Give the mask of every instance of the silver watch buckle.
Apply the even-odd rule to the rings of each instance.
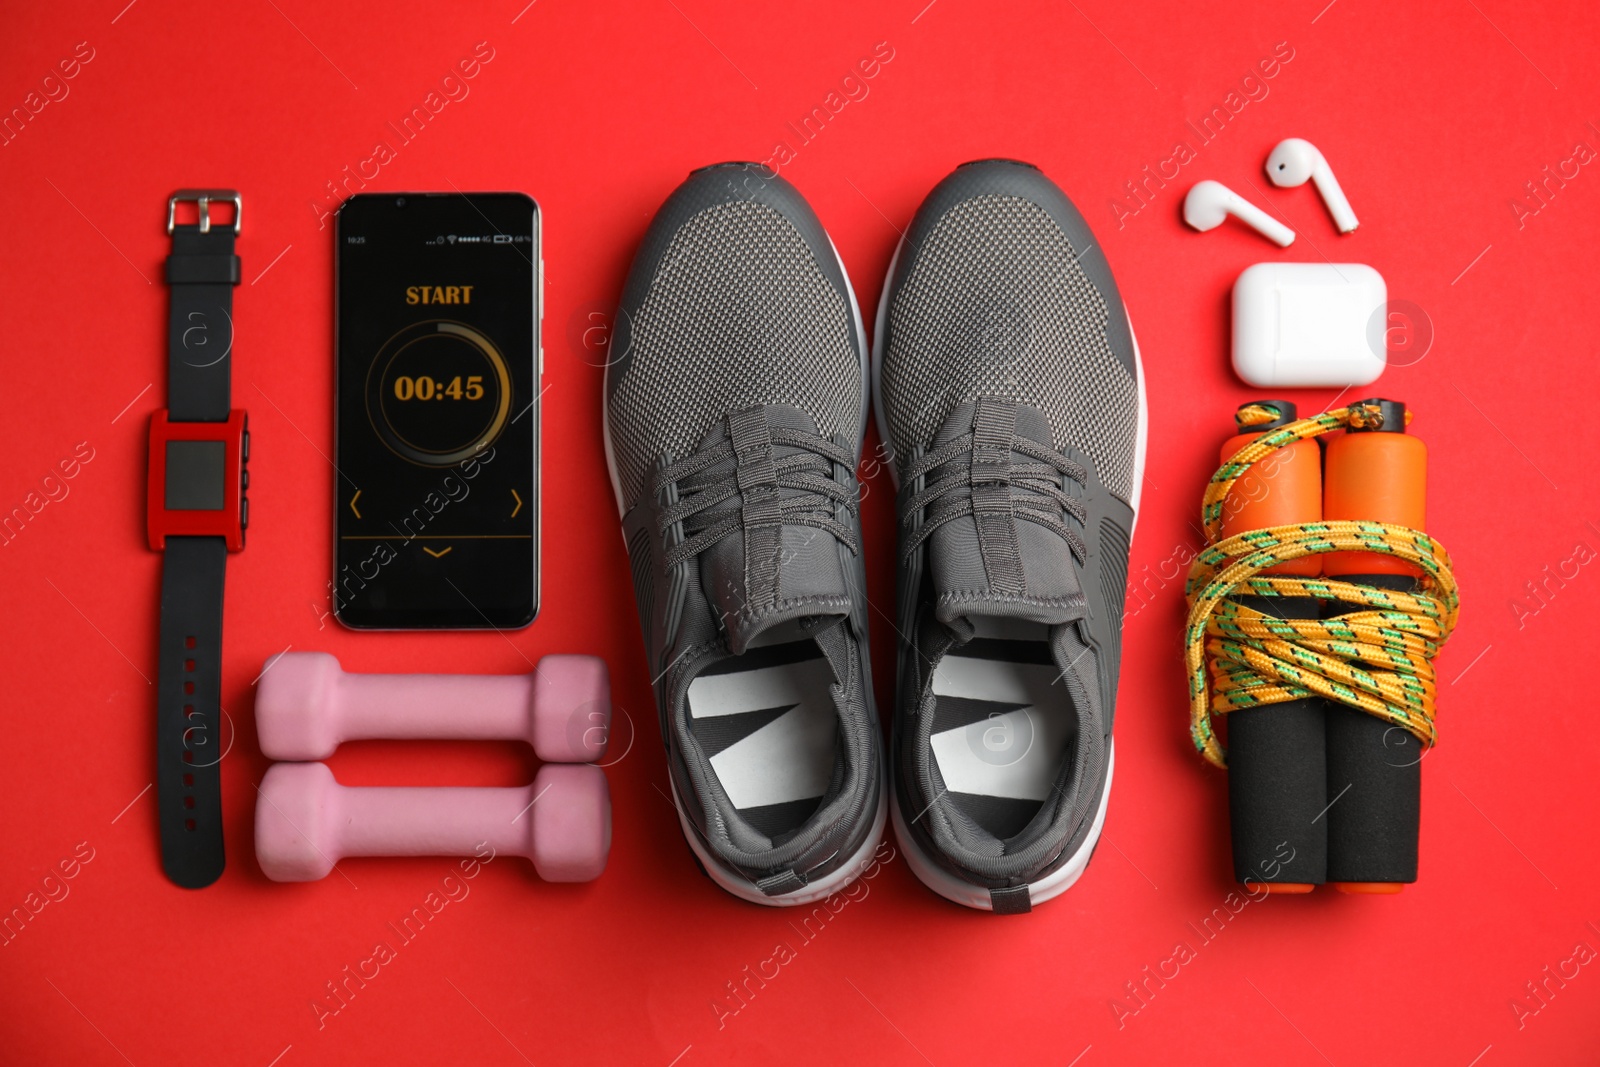
[[[194,202],[198,205],[199,233],[210,233],[209,205],[213,200],[231,202],[235,211],[233,229],[236,236],[240,233],[242,216],[242,197],[237,191],[226,189],[184,189],[176,192],[168,200],[166,231],[170,237],[175,227],[175,213],[177,204],[181,202]]]

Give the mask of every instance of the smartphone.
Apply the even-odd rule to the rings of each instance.
[[[518,193],[457,194],[356,194],[341,206],[336,219],[336,472],[333,604],[337,619],[354,629],[512,629],[532,623],[539,603],[539,489],[542,268],[539,209],[533,199]]]

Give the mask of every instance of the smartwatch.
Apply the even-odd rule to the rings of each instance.
[[[228,553],[242,551],[248,518],[248,434],[245,411],[231,409],[232,297],[240,278],[240,262],[233,250],[242,215],[242,198],[233,190],[180,190],[167,201],[167,231],[172,241],[164,272],[170,291],[167,408],[152,415],[149,432],[147,535],[151,549],[163,553],[157,693],[156,778],[162,863],[169,880],[185,888],[202,888],[216,881],[224,868],[220,768],[223,752],[220,703],[224,576]],[[212,226],[211,203],[232,203],[232,222]],[[194,201],[199,212],[195,223],[176,224],[177,205]]]

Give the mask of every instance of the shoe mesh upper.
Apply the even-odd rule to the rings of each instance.
[[[1107,343],[1107,303],[1077,262],[1070,240],[1044,210],[1020,196],[983,195],[957,203],[929,232],[890,309],[889,338],[881,374],[890,432],[905,458],[915,446],[928,446],[952,409],[981,395],[1003,396],[1036,407],[1048,419],[1057,449],[1073,444],[1092,460],[1103,483],[1122,500],[1131,500],[1138,409],[1137,384]]]
[[[789,404],[807,413],[825,438],[839,431],[854,438],[862,415],[861,366],[854,347],[852,309],[823,274],[802,235],[780,213],[762,204],[742,201],[720,204],[695,214],[676,233],[660,262],[648,296],[630,324],[629,365],[609,400],[612,447],[626,502],[636,502],[659,455],[665,451],[678,458],[692,451],[714,421],[733,411],[756,405]]]
[[[882,759],[866,654],[865,601],[853,472],[867,402],[865,356],[850,297],[823,230],[797,192],[772,174],[726,165],[696,171],[659,210],[626,282],[607,378],[606,437],[618,488],[676,805],[704,869],[723,887],[746,900],[789,904],[848,881],[882,828]],[[735,736],[735,717],[773,711],[756,682],[799,689],[811,715],[784,714]],[[762,657],[793,644],[806,668],[798,680],[763,674]]]

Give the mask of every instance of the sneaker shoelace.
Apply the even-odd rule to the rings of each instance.
[[[680,500],[663,509],[658,521],[662,534],[679,521],[684,523],[685,540],[665,553],[665,565],[670,568],[695,557],[729,535],[745,527],[752,497],[764,488],[776,498],[759,509],[765,514],[755,521],[762,525],[801,525],[826,530],[847,546],[854,555],[859,549],[853,528],[834,514],[834,505],[842,505],[852,517],[857,513],[858,499],[851,489],[833,478],[834,464],[853,470],[855,458],[845,449],[809,432],[775,426],[769,431],[773,449],[784,446],[797,450],[780,458],[771,458],[771,479],[755,486],[749,485],[732,442],[725,440],[696,452],[659,470],[653,479],[652,492],[656,494],[670,484],[679,483]],[[749,492],[744,507],[711,510],[740,494]]]
[[[1009,487],[1012,517],[1044,527],[1063,539],[1080,565],[1086,558],[1086,546],[1082,536],[1061,519],[1062,511],[1073,516],[1081,526],[1087,523],[1087,509],[1082,500],[1067,493],[1059,486],[1062,475],[1084,485],[1087,474],[1082,465],[1026,437],[1013,434],[1003,462],[973,462],[975,434],[970,431],[947,442],[909,464],[902,478],[907,487],[948,464],[946,473],[911,496],[904,504],[902,523],[910,532],[902,555],[907,559],[938,529],[952,520],[974,514],[974,490],[981,486],[999,484]],[[1035,462],[1016,463],[1010,453],[1020,453]],[[918,515],[927,509],[920,526],[912,530]]]

